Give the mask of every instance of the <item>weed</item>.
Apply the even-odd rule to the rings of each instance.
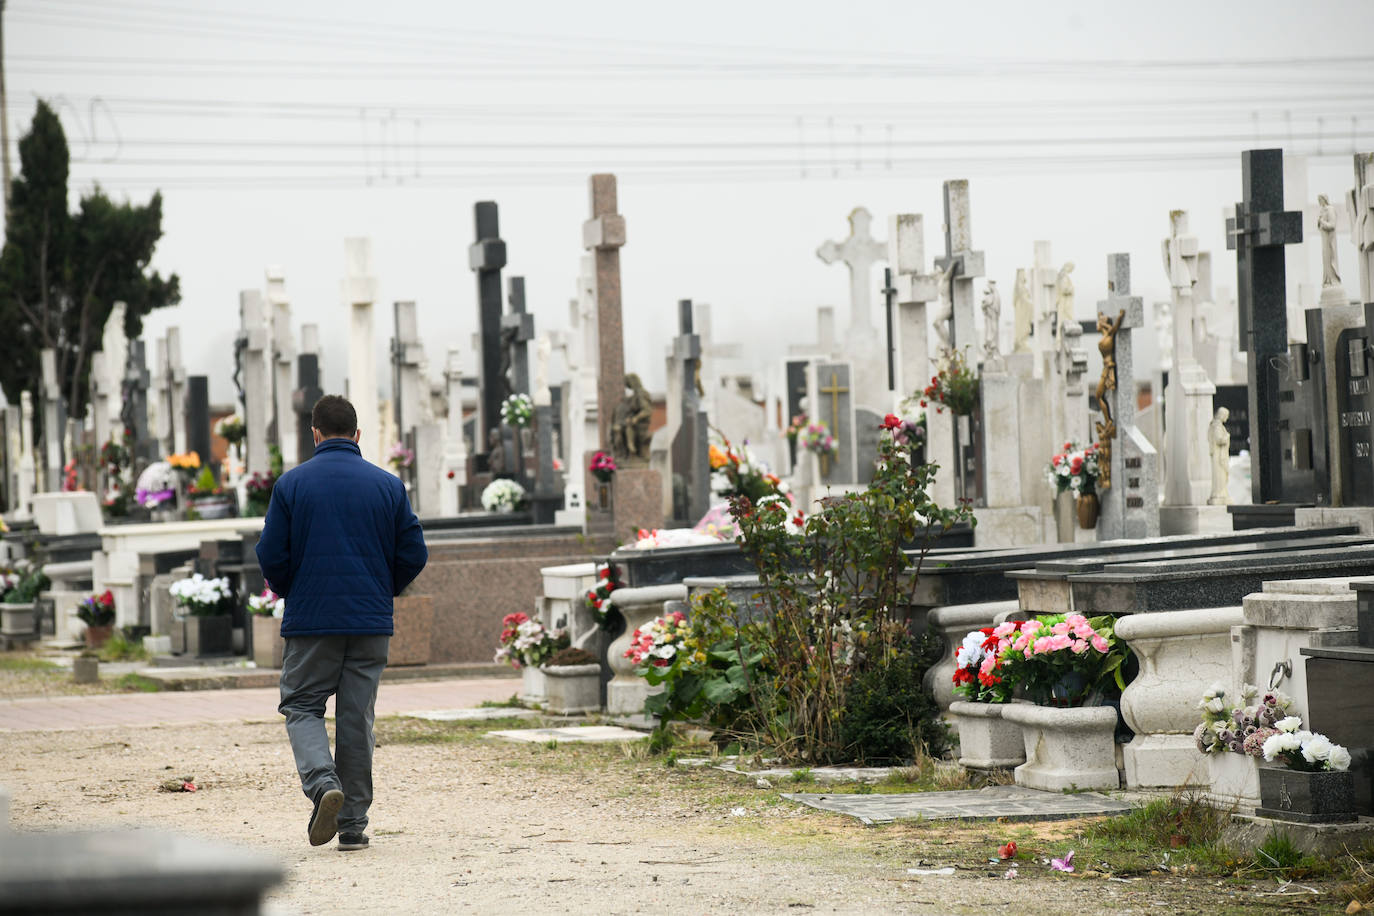
[[[1130,840],[1141,839],[1162,849],[1179,849],[1185,847],[1209,847],[1219,843],[1227,818],[1223,812],[1207,804],[1198,793],[1191,792],[1174,794],[1171,798],[1151,801],[1120,817],[1104,821],[1091,828],[1089,832],[1106,840]]]
[[[1294,844],[1290,835],[1285,831],[1273,830],[1255,850],[1255,866],[1266,871],[1276,871],[1285,877],[1295,877],[1294,873],[1300,870],[1310,869],[1316,863]]]
[[[522,708],[522,703],[520,702],[518,694],[513,694],[509,699],[502,701],[484,700],[479,705],[480,708]]]
[[[814,783],[816,780],[814,774],[810,768],[800,768],[792,771],[790,779],[795,783],[804,784]]]
[[[39,671],[52,671],[61,667],[50,660],[27,656],[18,656],[16,657],[0,657],[0,671],[32,672]]]
[[[115,682],[115,686],[122,690],[132,692],[143,692],[148,693],[162,691],[162,685],[159,681],[134,673],[127,673],[118,678]]]
[[[102,661],[110,662],[119,661],[143,661],[148,659],[149,654],[140,641],[129,640],[121,629],[116,628],[99,650],[99,655]]]
[[[547,749],[552,750],[556,749],[559,745],[557,739],[550,739],[549,741],[545,742],[544,747]]]

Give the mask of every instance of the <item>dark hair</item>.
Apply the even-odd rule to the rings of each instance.
[[[323,438],[342,437],[352,437],[357,431],[357,416],[354,407],[346,398],[336,395],[325,395],[316,402],[312,410],[311,419],[312,426],[319,430]]]

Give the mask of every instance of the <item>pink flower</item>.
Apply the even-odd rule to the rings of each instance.
[[[1002,639],[1017,631],[1016,623],[1012,621],[1007,621],[997,626],[993,631],[993,635]]]
[[[1062,634],[1051,637],[1049,641],[1051,651],[1060,651],[1068,648],[1072,645],[1073,639],[1067,635]]]
[[[1067,614],[1064,622],[1071,628],[1077,628],[1088,623],[1087,619],[1082,614]]]
[[[1051,628],[1051,634],[1060,635],[1068,633],[1070,628],[1070,624],[1066,621],[1053,625]]]
[[[1090,644],[1082,638],[1074,641],[1071,647],[1071,651],[1075,654],[1080,654],[1087,650]]]
[[[1106,654],[1110,648],[1108,641],[1099,634],[1094,634],[1091,638],[1091,644],[1099,653]]]
[[[1083,623],[1073,629],[1074,635],[1081,639],[1091,639],[1095,632],[1093,628],[1087,624]]]
[[[1051,863],[1051,866],[1054,870],[1067,873],[1072,873],[1074,869],[1073,863],[1074,853],[1071,849],[1063,858],[1054,858]]]

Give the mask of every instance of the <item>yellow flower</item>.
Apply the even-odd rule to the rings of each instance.
[[[698,650],[693,656],[693,660],[698,663],[704,663],[706,660],[706,654],[702,651]]]
[[[728,463],[728,459],[724,451],[714,444],[709,445],[709,462],[711,469],[715,470],[724,466]]]

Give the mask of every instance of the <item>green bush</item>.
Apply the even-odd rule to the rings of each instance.
[[[886,663],[867,668],[856,675],[846,694],[840,718],[840,741],[853,759],[868,765],[888,765],[909,762],[922,752],[932,757],[940,757],[948,748],[948,734],[933,696],[923,686],[924,674],[939,656],[939,645],[928,636],[898,646]]]

